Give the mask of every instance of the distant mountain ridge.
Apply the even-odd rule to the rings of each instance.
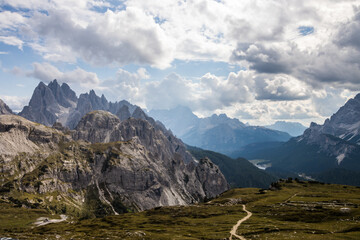
[[[278,121],[277,121],[273,124],[264,126],[264,127],[275,130],[286,132],[290,134],[290,135],[294,137],[297,136],[304,134],[302,133],[308,128],[297,122]]]
[[[191,112],[190,108],[184,107],[178,107],[170,110],[152,110],[147,114],[160,121],[176,135],[182,139],[186,144],[197,147],[222,153],[235,158],[234,154],[242,147],[248,144],[256,142],[273,141],[286,141],[292,137],[287,133],[256,126],[247,126],[237,119],[228,117],[224,114],[217,115],[215,114],[210,117],[204,118],[199,118]]]
[[[360,93],[355,98],[351,99],[344,104],[331,118],[326,120],[322,126],[313,122],[307,130],[300,136],[291,139],[287,142],[280,145],[273,145],[274,147],[249,146],[244,153],[244,157],[250,156],[254,159],[264,159],[270,161],[272,165],[270,171],[283,171],[292,172],[300,174],[303,173],[313,176],[317,176],[323,181],[328,181],[343,184],[354,184],[360,182]],[[358,176],[357,178],[352,178],[346,177],[346,173],[353,176]],[[249,150],[253,147],[254,151]],[[359,173],[357,175],[353,172]]]

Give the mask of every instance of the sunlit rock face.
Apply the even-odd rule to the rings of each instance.
[[[107,214],[114,214],[122,212],[126,209],[143,210],[159,206],[178,205],[185,205],[198,202],[218,195],[228,189],[227,182],[217,166],[207,159],[196,162],[186,150],[182,142],[167,132],[163,132],[160,127],[155,127],[146,120],[130,118],[122,121],[115,115],[105,111],[94,111],[85,115],[74,130],[65,129],[59,124],[55,124],[56,129],[32,122],[15,115],[0,115],[0,144],[3,148],[0,152],[0,156],[2,177],[1,181],[9,184],[18,190],[39,195],[51,193],[61,194],[61,198],[70,199],[80,209],[91,200],[97,200],[104,208],[108,210]]]

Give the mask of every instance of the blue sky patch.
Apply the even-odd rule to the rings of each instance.
[[[313,33],[314,33],[314,27],[310,26],[299,26],[298,29],[300,35],[305,36],[309,35]]]

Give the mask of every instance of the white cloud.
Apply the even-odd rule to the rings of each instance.
[[[59,79],[59,81],[63,73],[60,71],[54,66],[48,63],[33,63],[34,70],[26,73],[27,76],[35,78],[39,80],[47,83],[55,79]],[[13,69],[13,71],[18,72],[18,69]]]
[[[132,0],[122,1],[120,7],[113,6],[114,2],[87,0],[72,1],[68,0],[28,0],[2,0],[0,5],[9,5],[20,9],[15,12],[6,11],[0,12],[0,42],[21,48],[28,46],[43,57],[44,61],[74,63],[79,61],[99,65],[121,66],[132,63],[140,68],[136,73],[130,73],[121,68],[113,79],[101,83],[95,73],[90,73],[78,68],[64,73],[50,63],[36,63],[32,72],[27,75],[47,82],[55,78],[72,83],[80,83],[107,91],[117,98],[124,98],[150,108],[170,108],[179,104],[186,105],[203,114],[222,111],[250,119],[257,118],[267,121],[272,118],[311,119],[326,117],[360,86],[360,39],[360,10],[358,0],[286,1],[245,0],[241,1],[217,1],[211,0],[165,1]],[[225,76],[218,76],[208,73],[196,81],[172,73],[165,78],[152,81],[142,81],[149,76],[143,67],[167,68],[176,59],[187,61],[200,60],[238,64],[242,70]],[[13,68],[13,74],[23,74],[21,69]],[[325,108],[327,102],[331,102],[331,107]]]
[[[339,28],[348,29],[348,34],[340,34],[344,37],[352,37],[352,43],[356,44],[355,39],[358,27],[353,24],[354,8],[357,0],[335,1],[331,0],[315,1],[256,1],[252,0],[236,1],[195,0],[189,1],[162,1],[130,0],[121,2],[121,10],[113,6],[114,2],[88,0],[72,1],[48,1],[42,0],[34,1],[3,0],[3,4],[7,4],[16,8],[29,9],[33,11],[20,13],[2,13],[4,19],[2,28],[23,26],[20,32],[23,36],[22,40],[41,54],[47,61],[64,61],[75,62],[78,58],[94,64],[115,64],[122,65],[131,63],[146,64],[161,68],[168,67],[174,59],[189,60],[229,61],[233,52],[239,52],[245,45],[259,47],[257,54],[247,53],[242,64],[249,65],[259,72],[288,73],[298,62],[295,55],[290,53],[295,49],[300,52],[311,51],[315,55],[320,53],[319,45],[323,45],[332,40]],[[298,32],[301,25],[315,28],[315,32],[305,37]],[[105,13],[96,12],[97,7],[104,8]],[[10,18],[5,17],[10,14],[14,15]],[[290,59],[290,67],[286,62]],[[345,44],[346,40],[341,41]]]
[[[187,106],[197,101],[198,95],[194,93],[196,86],[193,82],[182,77],[177,74],[173,73],[164,78],[162,81],[151,82],[145,85],[144,87],[146,106],[149,109],[167,109],[175,107],[178,105],[185,105]]]
[[[0,11],[0,29],[5,30],[3,29],[7,29],[16,30],[17,27],[25,22],[25,18],[20,14],[15,12],[6,11],[2,11],[1,13]]]
[[[22,50],[24,42],[18,38],[14,36],[0,36],[0,41],[8,45],[15,46],[19,48],[21,50]]]
[[[254,84],[254,77],[253,72],[249,71],[240,71],[236,73],[231,72],[226,80],[209,73],[205,75],[201,78],[201,85],[204,90],[201,103],[201,107],[204,109],[214,110],[220,108],[232,105],[233,103],[240,102],[248,102],[254,100],[254,95],[251,90]]]
[[[123,69],[118,69],[117,73],[115,78],[102,82],[100,88],[114,99],[117,100],[122,100],[124,99],[141,106],[144,107],[144,96],[143,87],[140,81],[150,78],[145,68],[139,68],[134,74]]]
[[[2,99],[10,108],[12,110],[15,112],[20,112],[25,105],[27,105],[30,99],[29,97],[10,96],[5,95],[0,95],[0,99]]]
[[[258,75],[256,78],[256,85],[255,90],[257,94],[256,99],[261,100],[286,101],[301,100],[310,98],[311,94],[311,87],[305,83],[291,76],[284,74],[279,74],[275,75]]]
[[[59,69],[52,65],[48,63],[33,63],[34,70],[26,72],[25,71],[22,73],[29,77],[32,77],[44,82],[49,82],[56,79],[60,82],[73,83],[80,84],[80,85],[88,88],[95,87],[100,83],[100,81],[97,76],[97,74],[92,72],[88,72],[78,67],[72,71],[64,72],[60,71]],[[14,68],[12,72],[19,74],[21,73],[21,69],[20,71],[19,68]]]
[[[48,14],[35,14],[31,21],[31,25],[33,29],[38,35],[39,39],[38,43],[44,41],[45,49],[38,48],[39,52],[44,53],[44,57],[50,60],[61,60],[61,55],[68,54],[71,56],[65,56],[65,60],[69,58],[81,58],[90,63],[99,65],[116,63],[122,65],[132,63],[143,64],[147,64],[161,68],[168,67],[172,59],[172,44],[167,38],[164,32],[154,21],[152,17],[147,15],[139,9],[135,8],[127,8],[126,11],[113,12],[112,10],[108,10],[103,14],[93,13],[95,19],[90,19],[84,27],[83,25],[72,18],[71,12],[64,10],[63,11],[52,9]],[[61,51],[49,51],[50,46],[55,46],[55,50],[58,49]],[[60,50],[65,49],[65,53]]]

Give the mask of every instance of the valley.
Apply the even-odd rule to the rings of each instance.
[[[322,125],[312,124],[303,134],[287,141],[255,142],[245,145],[253,135],[261,139],[285,135],[281,132],[259,127],[246,126],[236,119],[231,119],[224,115],[198,120],[198,130],[212,129],[209,134],[202,135],[211,146],[227,146],[229,138],[224,137],[228,132],[234,141],[231,148],[237,150],[231,154],[243,154],[253,160],[240,157],[230,157],[221,153],[184,144],[167,126],[147,115],[141,108],[126,101],[111,103],[104,96],[98,97],[93,90],[77,97],[67,84],[59,85],[55,80],[46,86],[42,83],[35,89],[32,100],[20,115],[14,114],[4,102],[0,104],[0,213],[0,236],[17,239],[240,239],[357,239],[360,233],[360,193],[358,156],[360,151],[354,126],[357,118],[342,118],[341,113],[348,107],[357,109],[360,94]],[[343,121],[351,125],[351,134],[346,134],[346,126]],[[191,134],[196,135],[198,131],[190,130]],[[66,108],[65,116],[59,113]],[[355,186],[330,184],[347,184]],[[36,102],[44,105],[39,107]]]
[[[0,240],[228,240],[360,240],[360,0],[283,1],[246,0],[184,0],[170,1],[122,0],[0,0]]]

